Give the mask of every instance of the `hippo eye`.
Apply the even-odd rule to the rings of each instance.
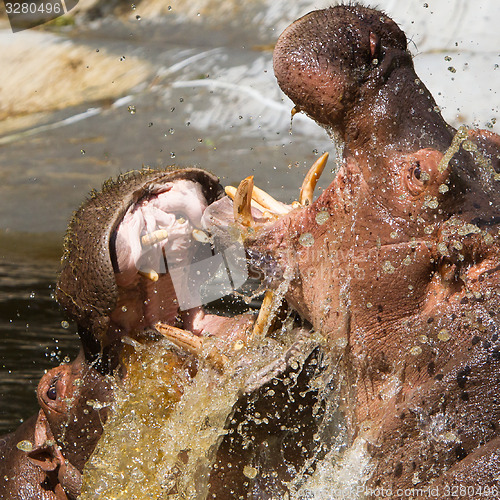
[[[47,397],[51,400],[56,400],[57,398],[57,392],[56,385],[54,384],[52,385],[51,385],[47,391]]]
[[[412,161],[409,166],[406,167],[405,183],[408,190],[413,196],[417,196],[421,193],[426,190],[430,176],[421,165],[420,161]]]
[[[420,180],[421,178],[421,172],[422,174],[420,167],[420,162],[417,162],[417,164],[413,171],[413,175],[414,175],[416,179]]]

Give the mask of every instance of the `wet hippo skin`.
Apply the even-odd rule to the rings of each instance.
[[[40,380],[37,390],[38,400],[41,408],[38,414],[29,419],[14,432],[0,438],[0,498],[41,500],[50,499],[76,499],[80,492],[83,467],[99,440],[107,415],[107,409],[112,399],[112,383],[91,366],[86,363],[82,352],[72,363],[64,364],[48,371]]]
[[[500,255],[498,202],[500,138],[489,131],[453,129],[443,119],[433,98],[415,73],[404,33],[382,12],[353,4],[312,12],[290,25],[279,38],[274,53],[274,67],[278,83],[299,110],[309,115],[343,144],[343,155],[333,182],[314,203],[291,211],[274,222],[256,224],[245,244],[263,260],[294,273],[285,299],[328,340],[331,363],[338,363],[348,380],[344,396],[350,402],[344,414],[351,444],[363,442],[372,459],[368,487],[400,488],[443,484],[460,480],[465,485],[498,486],[497,442],[500,407],[495,391],[500,375],[498,362]],[[481,481],[473,457],[477,455],[489,469]]]

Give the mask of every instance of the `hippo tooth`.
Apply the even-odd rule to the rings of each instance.
[[[272,290],[267,290],[264,297],[259,313],[254,325],[251,337],[253,338],[257,337],[261,337],[265,336],[271,325],[274,318],[270,318],[273,310],[274,294]]]
[[[168,239],[168,232],[165,230],[157,230],[150,233],[146,234],[141,237],[141,243],[143,247],[151,246],[157,243],[159,243],[167,239]]]
[[[203,231],[198,229],[194,229],[192,232],[192,235],[195,240],[201,243],[208,243],[212,242],[210,237],[207,233]]]
[[[202,338],[188,331],[160,322],[155,324],[155,329],[178,347],[196,355],[200,354],[203,341]]]
[[[321,157],[317,159],[309,170],[304,180],[300,191],[299,202],[302,206],[310,205],[313,200],[313,196],[316,185],[326,165],[329,155],[326,151]]]
[[[224,188],[226,193],[234,202],[234,200],[237,190],[238,189],[233,186],[228,186]],[[258,203],[252,198],[251,203],[252,208],[254,208],[258,210],[264,214],[267,212],[266,208],[262,206]]]
[[[252,226],[254,222],[251,212],[251,208],[252,192],[254,187],[253,176],[249,176],[241,181],[235,193],[233,206],[234,220],[245,226]]]
[[[149,279],[154,282],[157,282],[159,278],[159,274],[154,270],[145,271],[139,270],[138,272],[140,275],[145,277]]]
[[[278,201],[266,192],[259,188],[255,186],[252,193],[252,199],[265,208],[279,215],[287,214],[291,210],[288,206],[283,203]]]
[[[175,327],[158,321],[154,326],[156,330],[176,346],[198,357],[202,354],[203,338],[196,335],[192,332]],[[226,356],[214,349],[207,356],[207,360],[216,368],[220,370],[227,364],[228,360]]]

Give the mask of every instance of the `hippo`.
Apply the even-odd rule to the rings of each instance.
[[[122,451],[117,457],[114,451],[124,449],[148,478],[148,494],[155,495],[156,483],[180,483],[174,470],[171,477],[156,477],[158,466],[169,469],[156,459],[146,462],[138,440],[116,446],[123,432],[150,436],[147,446],[154,449],[165,445],[157,440],[162,431],[151,434],[151,429],[162,429],[176,414],[176,408],[185,400],[184,391],[195,385],[198,372],[208,380],[208,391],[221,391],[228,402],[224,407],[201,409],[201,422],[226,418],[241,423],[256,412],[269,413],[276,403],[269,389],[272,384],[285,410],[273,416],[271,425],[258,428],[261,442],[273,438],[277,444],[290,439],[290,429],[299,414],[311,442],[318,411],[313,411],[318,390],[308,390],[307,381],[321,372],[317,338],[312,338],[310,328],[286,313],[285,305],[275,314],[273,301],[266,296],[258,314],[250,312],[224,317],[206,312],[191,279],[201,274],[204,279],[192,281],[200,289],[217,274],[219,263],[230,278],[230,287],[219,290],[219,296],[228,294],[247,278],[247,259],[239,240],[238,214],[226,222],[224,209],[231,205],[215,176],[202,170],[166,168],[135,171],[105,183],[101,191],[94,191],[72,217],[65,240],[61,274],[57,286],[56,296],[69,318],[75,321],[82,341],[85,361],[102,374],[113,374],[120,395],[105,434],[98,443],[95,457],[84,464],[88,473],[83,483],[82,495],[86,499],[97,487],[105,497],[125,487],[130,492],[141,484],[126,475],[118,481],[119,472],[100,464],[113,462],[117,468],[123,467]],[[224,442],[214,459],[208,458],[215,452],[207,449],[207,456],[198,458],[174,442],[174,455],[182,462],[216,461],[218,471],[224,471],[232,459],[231,470],[244,470],[249,454],[268,467],[269,450],[262,448],[258,454],[244,445],[237,465]],[[199,488],[224,499],[226,478],[213,475],[210,485],[201,480]],[[313,451],[305,453],[302,446],[293,444],[285,456],[299,469]],[[252,489],[262,492],[272,487],[270,481],[258,481]],[[261,206],[282,206],[261,192]],[[217,449],[223,428],[214,427],[215,442],[208,447]],[[304,400],[299,411],[295,404],[286,405],[287,400]],[[77,435],[67,443],[81,450]],[[287,391],[289,377],[301,380]],[[279,465],[283,478],[291,478],[288,469]],[[130,412],[141,416],[139,423],[130,417]],[[97,440],[101,437],[99,428],[92,436]],[[257,431],[251,424],[247,431],[252,434]],[[264,339],[269,332],[273,338]]]
[[[142,375],[137,366],[143,364],[133,345],[155,346],[157,339],[168,339],[175,344],[161,376],[174,388],[163,402],[167,407],[176,403],[182,395],[182,381],[196,373],[197,357],[201,357],[203,335],[220,335],[229,349],[250,330],[255,320],[253,313],[235,318],[226,318],[205,313],[185,269],[199,258],[210,273],[226,258],[226,269],[234,287],[239,278],[236,252],[227,249],[217,261],[216,243],[202,228],[202,217],[208,206],[224,193],[215,176],[201,170],[168,168],[161,170],[145,169],[120,176],[117,180],[106,182],[100,192],[93,191],[70,221],[65,239],[61,270],[55,296],[70,320],[75,321],[82,344],[81,352],[73,362],[51,369],[42,378],[36,391],[41,411],[12,434],[3,438],[0,466],[8,479],[1,487],[5,498],[75,498],[81,494],[83,470],[100,439],[118,384],[123,391],[124,380],[135,380]],[[215,348],[204,353],[214,370],[221,370],[227,361],[226,355]],[[29,451],[15,447],[20,441],[28,442]],[[246,260],[243,252],[243,262],[246,278]]]
[[[287,275],[286,302],[326,340],[323,363],[333,366],[331,384],[339,388],[337,415],[345,432],[346,449],[341,454],[338,448],[311,461],[302,484],[281,481],[281,496],[314,497],[315,471],[325,473],[325,464],[329,462],[331,487],[342,487],[363,497],[425,497],[433,487],[440,498],[451,498],[461,487],[467,497],[498,497],[500,405],[496,390],[500,376],[499,308],[500,258],[499,205],[500,137],[490,131],[451,128],[444,120],[430,92],[415,73],[405,34],[385,13],[353,3],[311,12],[290,25],[280,36],[273,52],[274,70],[279,85],[295,104],[294,112],[305,112],[343,146],[333,181],[314,202],[309,188],[324,166],[317,164],[299,201],[288,208],[286,215],[275,210],[274,219],[262,221],[257,197],[248,205],[240,201],[252,198],[251,186],[242,182],[235,212],[240,214],[240,224],[247,229],[245,243],[253,264],[262,268],[270,288],[282,286]],[[340,482],[349,456],[355,457],[357,477]],[[242,497],[247,494],[237,485],[249,480],[241,474],[229,484]]]
[[[65,499],[76,499],[80,492],[83,467],[94,449],[102,433],[102,429],[107,417],[107,409],[112,399],[112,382],[86,363],[82,352],[74,361],[51,369],[43,376],[38,385],[37,394],[40,409],[38,414],[27,420],[14,432],[0,438],[0,498],[13,500],[30,498],[34,500]]]
[[[64,244],[63,264],[56,291],[56,299],[69,317],[76,322],[87,360],[93,362],[104,373],[110,373],[121,365],[119,360],[123,337],[138,336],[148,331],[158,335],[158,324],[162,334],[177,341],[185,349],[196,350],[197,339],[208,331],[224,331],[229,336],[251,321],[249,317],[243,317],[239,325],[229,319],[205,313],[199,291],[200,282],[188,274],[204,273],[203,278],[215,272],[213,266],[224,261],[228,275],[237,268],[238,255],[222,251],[223,256],[215,255],[216,243],[203,228],[203,217],[208,206],[225,194],[215,176],[200,169],[171,167],[161,170],[147,168],[122,175],[116,180],[106,182],[101,191],[92,192],[90,197],[74,215],[69,225]],[[238,281],[238,273],[234,273],[230,280]]]

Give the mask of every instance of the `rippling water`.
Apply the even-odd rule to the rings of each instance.
[[[71,213],[80,204],[89,190],[100,186],[105,179],[141,166],[194,165],[216,172],[224,184],[236,184],[244,177],[254,174],[256,184],[284,201],[292,201],[308,167],[322,151],[335,152],[329,137],[306,117],[296,116],[290,136],[290,102],[282,97],[272,74],[272,44],[283,27],[296,16],[327,3],[301,1],[289,9],[286,2],[260,2],[252,9],[234,10],[222,17],[205,8],[199,21],[194,1],[186,12],[156,15],[151,2],[140,3],[135,11],[121,20],[111,17],[81,24],[58,35],[62,40],[70,39],[84,51],[107,55],[111,61],[130,60],[147,63],[141,83],[120,94],[100,99],[89,99],[62,110],[37,113],[24,126],[8,128],[0,139],[0,424],[0,433],[15,428],[20,420],[33,414],[37,408],[34,390],[44,370],[60,363],[65,356],[74,357],[79,345],[73,326],[62,328],[63,317],[52,299],[61,251],[62,236]],[[444,29],[438,33],[446,52],[438,52],[429,40],[437,32],[421,23],[414,29],[415,40],[430,51],[416,58],[423,81],[437,81],[436,98],[456,125],[462,118],[456,113],[457,85],[465,95],[474,91],[476,105],[488,110],[481,126],[499,114],[492,98],[498,89],[498,54],[490,53],[493,34],[481,35],[478,43],[460,35],[472,18],[481,22],[493,12],[482,7],[474,11],[463,6],[468,2],[458,2],[460,19],[443,21]],[[396,10],[406,30],[412,30],[412,19],[404,16],[424,15],[424,19],[435,21],[443,13],[440,2],[425,11],[423,2],[386,2],[388,13]],[[30,51],[48,65],[53,62],[40,44],[30,42]],[[27,80],[35,77],[31,65],[20,62],[12,70]],[[488,86],[475,85],[471,75],[486,67]],[[1,44],[21,41],[22,34],[6,34]],[[455,57],[456,73],[450,73],[444,54]],[[467,51],[454,55],[456,39]],[[216,2],[198,2],[204,5],[221,6]],[[20,85],[18,99],[26,98]],[[455,100],[445,100],[455,91]],[[76,92],[80,81],[72,82]],[[54,82],[54,92],[58,92],[58,82]],[[484,99],[477,97],[482,88]],[[114,81],[105,82],[112,89]]]

